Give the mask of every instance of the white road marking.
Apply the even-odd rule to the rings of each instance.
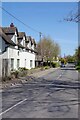
[[[76,71],[77,73],[79,72],[77,71]]]
[[[19,105],[28,99],[25,99],[21,101],[11,107],[4,111],[5,112],[0,113],[0,116],[6,113],[11,110],[15,107]]]
[[[57,78],[57,81],[62,75],[61,73]]]
[[[4,90],[0,90],[0,93],[4,92],[2,91]]]

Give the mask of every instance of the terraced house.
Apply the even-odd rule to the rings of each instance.
[[[30,36],[28,36],[24,33],[26,32],[19,32],[17,28],[12,24],[14,23],[11,23],[10,27],[0,27],[0,76],[4,76],[9,75],[11,70],[16,70],[20,67],[24,67],[28,69],[35,68],[35,64],[36,52],[37,54],[36,49],[36,43],[34,39]]]

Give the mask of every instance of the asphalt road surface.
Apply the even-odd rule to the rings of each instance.
[[[2,111],[0,114],[3,118],[78,118],[78,103],[79,105],[78,96],[78,91],[80,83],[78,81],[78,73],[75,69],[73,65],[70,64],[63,68],[59,68],[55,70],[54,69],[48,70],[49,71],[45,74],[40,74],[40,76],[34,77],[36,75],[34,75],[32,80],[24,82],[25,83],[21,84],[5,89],[2,94]],[[41,73],[46,73],[44,72],[43,72]]]

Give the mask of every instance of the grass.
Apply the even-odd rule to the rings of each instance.
[[[76,71],[77,69],[80,73],[80,65],[79,65],[77,66],[76,67]]]

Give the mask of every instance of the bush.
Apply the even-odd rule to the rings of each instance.
[[[17,70],[13,71],[12,70],[11,74],[13,78],[18,78],[19,74],[19,71]]]
[[[58,67],[60,66],[58,62],[52,62],[51,64],[53,68]]]
[[[80,66],[78,66],[77,65],[76,70],[80,70]]]
[[[20,71],[22,71],[29,70],[24,67],[19,67],[18,70]]]
[[[53,62],[51,64],[53,68],[57,67],[57,63]]]
[[[45,66],[44,69],[49,69],[50,67],[49,66]]]

